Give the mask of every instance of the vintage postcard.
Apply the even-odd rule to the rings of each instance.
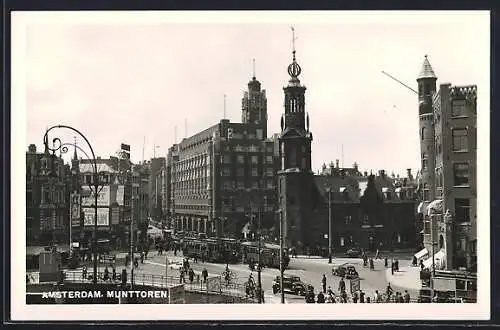
[[[490,23],[489,12],[328,12],[12,12],[12,316],[13,320],[385,320],[489,319],[490,294],[489,181]]]

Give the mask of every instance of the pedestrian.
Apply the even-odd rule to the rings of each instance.
[[[319,292],[317,296],[316,302],[319,303],[325,303],[325,297],[323,293],[324,292]]]
[[[422,259],[420,261],[420,266],[422,272],[424,269],[424,263]]]
[[[127,281],[127,273],[126,268],[123,268],[122,271],[121,277],[122,285],[126,285]]]
[[[382,302],[381,301],[381,297],[377,289],[375,292],[375,294],[374,299],[376,303]]]
[[[352,296],[353,303],[357,303],[358,301],[358,296],[357,292],[354,292]]]
[[[323,293],[326,293],[326,284],[327,280],[325,275],[324,273],[321,281],[322,283]]]
[[[395,267],[394,260],[392,260],[391,263],[391,274],[394,275],[394,271]]]
[[[413,264],[413,266],[417,266],[417,260],[416,256],[413,256],[412,266]]]
[[[125,257],[125,266],[129,266],[128,265],[130,261],[130,257],[128,253]]]
[[[347,303],[348,302],[347,299],[347,294],[345,290],[343,291],[342,291],[341,295],[343,302],[343,303]]]
[[[306,303],[315,303],[315,296],[314,291],[310,290],[312,291],[309,291],[306,295]]]
[[[409,294],[407,290],[405,290],[404,298],[404,302],[406,303],[410,303],[410,301],[411,299]]]
[[[366,299],[366,303],[370,303],[371,301],[370,297],[367,297]]]
[[[399,291],[398,293],[398,298],[397,298],[399,303],[405,303],[405,300],[403,296]]]
[[[114,266],[112,268],[112,279],[114,283],[116,280],[116,270]]]
[[[398,272],[399,270],[399,262],[396,258],[395,263],[395,271]]]
[[[389,299],[393,293],[394,292],[389,282],[388,285],[386,289],[386,294],[388,298]]]
[[[345,282],[343,278],[341,278],[339,284],[339,291],[341,292],[345,291]]]
[[[208,272],[206,268],[204,268],[202,272],[203,283],[206,283],[207,281],[208,276]]]
[[[327,294],[326,299],[326,303],[333,303],[333,295],[331,294]]]
[[[188,275],[190,283],[193,283],[194,279],[194,274],[195,276],[193,269],[191,268],[189,268]]]
[[[364,303],[365,301],[365,293],[361,290],[360,289],[359,296],[359,301],[360,303]]]
[[[82,279],[87,279],[87,267],[85,266],[83,266],[82,271]]]
[[[106,281],[110,280],[109,279],[109,271],[108,266],[106,266],[104,272],[103,280]]]
[[[327,292],[328,296],[329,295],[333,294],[333,289],[332,291],[331,286],[329,286]]]
[[[373,258],[370,258],[370,262],[369,260],[370,264],[370,269],[373,270],[374,270],[374,262]]]
[[[180,274],[180,283],[185,283],[185,278],[184,280],[185,273],[184,269],[181,269]]]
[[[379,253],[379,249],[376,250],[375,259],[377,259],[375,260],[380,259]]]
[[[145,254],[143,250],[140,255],[140,260],[141,264],[144,264]]]
[[[384,265],[387,269],[388,265],[388,259],[386,256],[384,259]]]

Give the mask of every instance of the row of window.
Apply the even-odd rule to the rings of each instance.
[[[467,152],[469,148],[468,143],[468,129],[464,128],[453,128],[452,131],[452,150],[455,152]],[[421,130],[421,140],[424,141],[427,137],[427,130],[424,126]],[[436,149],[440,154],[441,150],[441,144],[436,142]]]
[[[258,189],[261,187],[259,183],[259,181],[253,181],[249,183],[245,184],[245,181],[237,180],[239,181],[232,181],[226,180],[222,182],[222,189],[225,190],[229,190],[238,189],[238,190],[250,188],[253,189]],[[267,180],[263,182],[263,187],[266,187],[266,189],[274,189],[275,185],[273,180]]]
[[[223,167],[222,170],[222,175],[226,177],[231,176],[232,174],[232,168],[230,167]],[[245,168],[237,168],[236,171],[236,176],[240,177],[244,177],[245,175]],[[266,168],[265,171],[265,175],[271,177],[275,175],[275,173],[274,168]],[[252,167],[251,170],[251,176],[255,177],[259,176],[259,169],[256,167]]]
[[[233,155],[231,154],[226,154],[222,155],[222,163],[225,164],[232,164],[233,162]],[[245,162],[246,154],[237,154],[236,157],[236,162],[239,164],[244,164]],[[259,160],[260,156],[258,155],[251,155],[250,158],[250,163],[253,164],[259,164]],[[271,155],[266,155],[265,158],[264,163],[267,164],[273,164],[274,162],[274,157]]]

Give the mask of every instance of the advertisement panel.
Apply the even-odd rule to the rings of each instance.
[[[109,208],[98,208],[97,211],[97,225],[100,226],[109,226]],[[84,208],[84,226],[93,226],[95,221],[95,209],[93,208]]]
[[[353,294],[355,292],[359,292],[361,290],[360,285],[360,279],[361,278],[357,277],[350,280],[350,286],[351,294]]]
[[[119,185],[117,188],[116,199],[116,203],[117,201],[118,205],[123,206],[124,204],[124,185]]]
[[[120,211],[119,207],[112,207],[111,210],[111,224],[115,225],[120,223],[119,222]]]
[[[81,211],[80,204],[80,195],[77,193],[72,193],[71,196],[71,221],[72,227],[79,227],[80,225],[80,215]]]
[[[106,185],[99,187],[98,197],[97,195],[98,200],[97,202],[98,206],[109,206],[110,204],[110,185]],[[90,206],[94,205],[95,199],[94,191],[89,189],[88,187],[82,187],[82,191],[83,189],[82,195],[86,196],[82,196],[82,200],[81,205],[84,206]]]

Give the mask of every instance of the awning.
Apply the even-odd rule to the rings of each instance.
[[[417,209],[417,213],[422,214],[424,214],[426,212],[427,208],[428,202],[424,202],[426,201],[422,202],[418,205]]]
[[[427,209],[428,215],[435,214],[442,214],[443,212],[443,201],[440,199],[439,199],[432,201],[427,207]]]
[[[396,194],[397,193],[400,193],[402,189],[403,188],[399,187],[395,189]]]
[[[347,187],[340,187],[339,192],[343,193],[344,191],[345,193],[346,188]]]
[[[427,249],[425,248],[421,250],[415,254],[415,256],[418,260],[419,259],[425,256],[429,253]]]
[[[441,250],[434,254],[434,260],[435,268],[438,269],[443,268],[440,266],[442,266],[445,260],[446,254],[444,251],[445,250]],[[424,267],[427,268],[432,268],[433,258],[431,257],[424,261]]]
[[[383,194],[384,193],[390,192],[389,191],[388,187],[383,187],[382,190]]]

